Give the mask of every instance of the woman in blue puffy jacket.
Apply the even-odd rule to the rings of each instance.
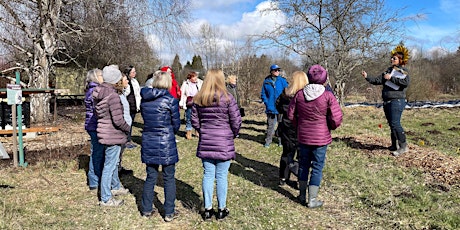
[[[227,92],[225,83],[224,74],[221,70],[209,70],[206,76],[201,89],[193,99],[194,103],[192,107],[192,125],[199,133],[199,140],[197,150],[197,157],[201,158],[203,166],[204,172],[202,183],[202,188],[204,199],[204,205],[203,220],[210,220],[215,213],[212,207],[214,184],[216,179],[216,190],[218,205],[218,211],[215,217],[220,220],[228,216],[229,212],[226,206],[227,193],[228,183],[227,178],[231,160],[236,157],[234,142],[234,138],[238,135],[242,121],[237,103],[231,94]]]
[[[152,88],[147,87],[141,88],[141,112],[144,122],[144,128],[142,134],[142,141],[141,156],[142,162],[146,164],[147,177],[144,184],[142,199],[142,216],[151,216],[154,211],[153,205],[154,193],[154,187],[156,183],[160,164],[162,167],[162,172],[164,184],[164,192],[165,200],[164,205],[165,215],[164,220],[168,222],[173,220],[175,216],[175,201],[176,195],[175,172],[175,164],[179,161],[175,136],[180,126],[179,103],[169,92],[172,84],[170,73],[161,71],[157,71],[154,75],[153,79]]]

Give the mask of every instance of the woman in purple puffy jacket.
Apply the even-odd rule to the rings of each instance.
[[[340,107],[335,97],[331,91],[326,90],[327,72],[321,65],[313,65],[309,70],[307,74],[309,82],[302,90],[298,91],[290,103],[288,114],[289,119],[293,121],[293,125],[297,128],[297,136],[300,149],[299,154],[299,169],[298,173],[299,187],[299,199],[302,204],[306,204],[306,199],[307,181],[308,183],[308,208],[322,207],[323,202],[317,199],[320,183],[322,179],[322,171],[325,164],[327,147],[332,141],[330,129],[335,129],[341,125],[343,115]]]
[[[94,190],[98,188],[104,162],[104,146],[98,142],[97,133],[97,116],[95,110],[95,104],[92,95],[93,91],[99,84],[103,82],[102,74],[102,70],[98,69],[93,69],[88,71],[86,79],[85,100],[84,100],[86,109],[85,124],[85,129],[90,136],[91,140],[90,157],[88,175],[88,183],[90,190]]]
[[[231,94],[227,92],[225,83],[224,74],[221,70],[209,70],[206,76],[201,89],[195,96],[193,100],[194,104],[192,108],[192,125],[199,133],[199,140],[197,150],[197,157],[201,158],[203,166],[204,172],[202,183],[202,188],[204,199],[204,205],[203,220],[210,220],[215,213],[212,205],[214,185],[214,181],[216,180],[217,187],[216,191],[218,204],[218,211],[216,215],[216,219],[222,220],[230,214],[226,206],[228,182],[227,178],[231,160],[236,157],[234,142],[234,138],[238,135],[242,121],[237,103]]]

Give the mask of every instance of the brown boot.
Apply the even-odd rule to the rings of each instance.
[[[192,132],[193,131],[190,130],[186,131],[186,139],[190,140],[191,138],[192,140]]]

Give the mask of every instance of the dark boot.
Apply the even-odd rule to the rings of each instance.
[[[306,195],[307,185],[307,181],[299,181],[299,195],[298,197],[299,201],[302,205],[306,205]]]
[[[397,140],[396,134],[393,132],[391,132],[391,146],[387,149],[391,151],[396,151],[398,149]]]
[[[215,214],[215,213],[214,209],[210,208],[212,209],[205,209],[202,215],[204,221],[208,221],[212,219],[212,218]]]
[[[222,220],[228,216],[229,214],[229,210],[226,208],[222,209],[218,209],[218,214],[217,212],[216,219],[218,220]]]
[[[319,190],[319,186],[310,185],[308,191],[309,196],[308,201],[308,207],[311,208],[315,208],[320,207],[323,205],[323,201],[318,200],[317,197]]]
[[[287,176],[286,178],[286,174],[285,172],[287,168],[288,170],[288,158],[286,157],[281,157],[280,161],[279,176],[280,179],[279,184],[280,186],[284,186],[286,184],[286,180],[288,180]]]
[[[393,156],[398,156],[403,154],[404,153],[408,151],[407,143],[405,142],[401,142],[403,143],[399,143],[399,148],[391,154],[395,155]]]

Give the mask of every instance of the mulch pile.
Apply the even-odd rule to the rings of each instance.
[[[423,171],[426,177],[427,183],[428,185],[437,187],[442,190],[449,191],[451,186],[460,186],[460,159],[454,156],[450,156],[440,152],[427,148],[409,143],[409,151],[395,159],[397,163],[409,168],[417,168]],[[355,145],[361,145],[355,143],[366,143],[366,145],[356,146],[355,147],[364,150],[362,151],[370,156],[379,155],[388,155],[392,154],[385,148],[374,148],[371,146],[382,146],[382,143],[388,142],[388,140],[381,139],[377,137],[366,137],[368,138],[356,139],[354,141]]]

